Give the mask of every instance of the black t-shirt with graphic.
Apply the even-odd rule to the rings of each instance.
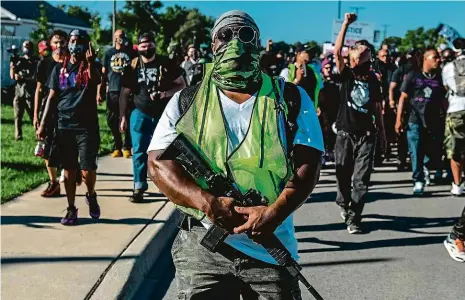
[[[438,129],[442,127],[442,111],[443,109],[442,104],[445,97],[446,91],[442,83],[442,79],[440,73],[438,72],[433,75],[426,76],[420,71],[411,71],[406,77],[401,87],[400,91],[408,94],[409,100],[409,122],[421,125],[432,130]]]
[[[122,86],[130,89],[134,95],[134,104],[138,109],[152,117],[160,117],[169,100],[169,97],[161,98],[158,92],[164,92],[172,89],[173,81],[182,75],[182,69],[166,57],[157,55],[154,61],[147,63],[143,63],[139,57],[138,60],[137,66],[134,70],[131,66],[125,68],[122,78]]]
[[[80,87],[76,87],[76,76],[79,70],[79,65],[66,62],[66,71],[62,70],[64,65],[58,63],[53,70],[49,80],[49,88],[54,90],[58,95],[57,113],[58,119],[58,129],[85,130],[95,130],[98,126],[96,97],[97,91],[97,85],[100,84],[100,78],[89,79],[87,85],[82,82]]]
[[[103,64],[106,70],[108,78],[108,92],[119,92],[121,89],[121,75],[125,67],[129,66],[132,59],[136,56],[136,52],[131,49],[117,49],[113,47],[106,52],[104,57]]]
[[[364,134],[368,131],[375,131],[374,121],[375,103],[382,101],[380,84],[375,74],[371,72],[363,79],[356,79],[353,71],[346,66],[341,73],[339,78],[341,82],[340,93],[341,104],[340,105],[336,121],[336,128],[349,133],[358,134]]]

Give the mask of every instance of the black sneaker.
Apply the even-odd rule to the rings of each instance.
[[[143,198],[144,190],[137,189],[133,191],[133,195],[130,196],[129,201],[133,203],[140,203],[144,201],[144,196]]]
[[[92,219],[99,219],[101,214],[101,211],[99,205],[97,201],[97,193],[96,195],[95,191],[93,195],[88,195],[90,194],[86,193],[86,203],[88,204],[89,208],[89,215],[90,215]]]
[[[64,225],[70,226],[78,224],[77,223],[78,211],[76,207],[69,207],[68,206],[66,215],[61,219],[61,224]]]

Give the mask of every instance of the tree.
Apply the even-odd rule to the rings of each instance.
[[[92,32],[90,34],[90,38],[92,43],[96,49],[100,49],[105,45],[109,45],[112,41],[111,31],[109,37],[107,31],[101,28],[101,19],[100,15],[96,12],[92,12],[86,7],[77,6],[71,5],[58,5],[57,8],[61,9],[66,12],[68,16],[78,19],[82,21],[92,28]],[[104,54],[100,50],[97,55],[100,57]]]
[[[194,10],[190,10],[181,27],[177,31],[174,36],[175,39],[179,41],[183,40],[185,47],[189,44],[193,44],[197,46],[203,43],[211,43],[210,31],[214,24],[214,20],[213,19],[202,14],[196,9],[192,9]]]
[[[412,48],[420,49],[424,49],[427,47],[438,47],[440,44],[445,42],[444,38],[439,36],[434,28],[427,30],[424,29],[424,27],[420,27],[414,30],[408,30],[405,35],[402,39],[399,48],[400,51],[405,52]]]
[[[127,1],[123,9],[123,10],[118,11],[116,16],[117,28],[124,29],[128,37],[135,43],[137,43],[137,39],[140,33],[149,32],[159,33],[161,28],[161,15],[159,11],[163,5],[160,1]],[[110,19],[112,19],[112,15],[110,15]]]
[[[84,22],[87,26],[91,27],[93,22],[93,19],[99,14],[95,13],[91,13],[87,7],[76,6],[72,5],[59,5],[56,7],[64,11],[68,14],[68,16],[78,19]]]
[[[37,45],[39,42],[48,38],[48,36],[53,28],[49,22],[48,21],[47,12],[45,7],[42,3],[40,6],[40,16],[37,20],[37,28],[30,33],[30,38],[33,45]]]
[[[401,44],[402,40],[402,38],[393,36],[394,37],[388,37],[383,40],[382,44],[385,44],[389,46],[389,47],[393,47],[393,48],[397,47]]]

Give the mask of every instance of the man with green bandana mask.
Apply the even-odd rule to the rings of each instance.
[[[172,253],[176,271],[179,299],[239,299],[240,293],[244,299],[267,299],[274,300],[301,299],[298,281],[277,263],[259,243],[274,233],[292,255],[294,259],[298,259],[296,238],[294,233],[293,212],[305,202],[318,180],[323,148],[322,136],[315,110],[306,92],[302,89],[272,78],[260,71],[258,46],[259,30],[255,22],[248,14],[237,10],[225,13],[216,21],[212,31],[213,64],[206,64],[204,80],[198,85],[188,88],[175,94],[168,104],[157,126],[149,150],[149,171],[151,178],[162,192],[185,214],[189,215],[180,224],[181,229],[173,245]],[[231,197],[215,197],[200,187],[175,161],[158,159],[161,154],[180,132],[195,142],[216,168],[234,180],[242,191],[254,188],[269,200],[269,206],[237,207]],[[218,252],[211,253],[199,243],[212,223],[225,228],[230,234],[220,246]],[[290,113],[288,86],[295,90],[295,101],[300,105],[295,118],[298,129],[288,144],[285,122]]]

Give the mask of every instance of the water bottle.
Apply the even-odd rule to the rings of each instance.
[[[36,145],[34,153],[36,157],[43,157],[45,145],[46,144],[42,141],[38,141],[37,145]]]

